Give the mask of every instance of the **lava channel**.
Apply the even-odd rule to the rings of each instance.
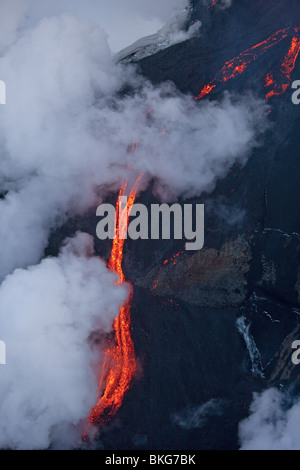
[[[267,93],[266,98],[269,99],[275,96],[279,96],[284,94],[291,83],[291,75],[295,67],[296,63],[300,50],[300,28],[295,28],[295,34],[292,39],[289,50],[282,63],[280,69],[277,81],[275,75],[271,72],[266,76],[265,83],[266,88],[269,88],[269,92]]]
[[[195,97],[196,100],[200,99],[207,95],[220,84],[225,83],[229,80],[235,78],[246,70],[248,66],[264,54],[272,47],[280,42],[290,34],[291,26],[278,31],[265,40],[240,53],[239,55],[228,61],[216,75],[214,79],[203,87],[199,95]]]
[[[89,424],[98,426],[107,423],[120,407],[135,375],[136,369],[136,363],[134,345],[131,336],[131,307],[133,292],[132,286],[130,284],[130,294],[128,300],[120,309],[119,314],[113,324],[114,334],[114,339],[105,352],[104,362],[98,390],[98,401],[91,411],[89,418]],[[117,203],[116,218],[116,233],[113,243],[108,266],[111,270],[117,273],[119,278],[118,283],[122,284],[126,281],[122,268],[123,252],[125,236],[128,226],[130,212],[135,201],[137,190],[143,175],[141,173],[135,182],[129,196],[125,207],[121,207],[121,198],[126,194],[127,182],[121,187]],[[85,439],[86,435],[82,437]]]

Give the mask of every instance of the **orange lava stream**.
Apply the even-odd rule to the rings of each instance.
[[[102,375],[100,381],[98,394],[99,398],[97,404],[91,411],[89,418],[89,424],[96,425],[103,424],[109,421],[110,419],[122,405],[124,397],[130,386],[136,371],[136,364],[134,347],[130,330],[130,316],[131,302],[133,293],[131,286],[129,297],[127,301],[121,308],[113,326],[115,334],[113,345],[109,346],[105,353]],[[125,194],[127,183],[122,186],[120,190],[117,205],[115,226],[116,224],[116,235],[114,239],[108,266],[110,269],[118,274],[120,284],[124,283],[125,279],[122,269],[123,251],[129,220],[130,211],[134,203],[139,185],[143,175],[140,173],[128,197],[126,205],[122,208],[121,199]],[[100,397],[100,394],[104,387],[104,391]]]
[[[203,87],[199,95],[195,97],[196,100],[200,99],[209,94],[218,84],[225,83],[229,80],[234,78],[244,72],[249,65],[265,53],[272,47],[280,42],[287,37],[291,27],[287,27],[271,35],[269,38],[242,52],[240,54],[224,64],[223,68],[219,71],[211,82]]]
[[[289,86],[291,82],[291,75],[295,67],[296,63],[300,50],[300,38],[299,36],[300,28],[295,28],[296,35],[292,38],[291,44],[287,54],[284,59],[281,65],[280,70],[280,76],[278,82],[276,80],[273,74],[269,73],[266,77],[265,84],[267,88],[271,90],[267,93],[266,98],[269,99],[274,96],[278,96],[284,94]]]

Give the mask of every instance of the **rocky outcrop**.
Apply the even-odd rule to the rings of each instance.
[[[275,229],[265,229],[262,233],[257,236],[253,245],[253,261],[254,269],[257,269],[255,282],[266,292],[270,295],[292,305],[298,305],[300,298],[300,278],[299,274],[300,256],[300,236],[296,233],[288,234],[282,231]]]
[[[269,383],[271,386],[293,382],[300,386],[299,365],[294,364],[292,360],[292,354],[294,351],[292,347],[294,341],[299,341],[300,335],[300,325],[297,326],[285,339],[280,350],[275,358],[273,362],[273,366],[272,371],[269,378]]]
[[[165,263],[162,267],[154,268],[149,272],[143,280],[137,281],[141,286],[150,288],[153,293],[159,296],[174,297],[195,305],[218,308],[239,306],[245,299],[247,291],[247,275],[249,271],[251,256],[250,240],[245,236],[240,236],[235,240],[224,244],[220,250],[209,248],[198,251],[191,255],[184,253]]]
[[[228,308],[241,306],[251,292],[258,288],[269,295],[292,306],[297,306],[300,302],[300,271],[299,267],[300,247],[300,236],[294,233],[290,235],[275,229],[267,229],[262,232],[250,236],[245,233],[237,236],[235,240],[225,242],[220,249],[212,248],[205,248],[192,254],[183,251],[151,269],[144,277],[135,280],[136,284],[150,290],[155,295],[180,299],[194,305],[211,308]]]

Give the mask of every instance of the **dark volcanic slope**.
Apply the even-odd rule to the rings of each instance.
[[[201,1],[195,0],[192,20],[201,20],[202,24],[200,37],[178,45],[140,61],[141,72],[155,83],[167,80],[172,80],[180,90],[196,95],[200,92],[201,84],[209,82],[224,63],[234,57],[242,51],[259,43],[278,30],[291,25],[300,25],[300,9],[298,0],[292,0],[287,3],[283,0],[244,0],[234,1],[232,7],[221,11],[216,7],[211,10],[203,6]],[[243,78],[243,91],[248,83],[257,86],[266,71],[280,61],[280,54],[277,50],[273,57],[264,58],[249,69],[250,76]]]
[[[225,180],[219,182],[213,194],[204,196],[189,202],[204,202],[207,208],[205,248],[200,253],[179,255],[176,264],[163,265],[163,261],[183,249],[181,242],[153,241],[126,242],[124,268],[127,277],[133,281],[135,294],[132,318],[132,332],[141,371],[116,418],[101,436],[99,446],[112,449],[126,448],[177,449],[233,449],[238,447],[237,425],[247,413],[253,391],[265,389],[269,384],[298,385],[298,371],[290,362],[290,344],[298,334],[300,287],[299,255],[300,239],[299,183],[300,177],[300,108],[292,104],[290,86],[285,94],[270,101],[272,126],[265,136],[264,145],[253,153],[245,168],[235,166]],[[221,11],[217,6],[211,10],[194,0],[193,20],[200,19],[203,24],[200,37],[175,46],[139,62],[139,71],[155,83],[171,79],[181,91],[198,95],[203,85],[210,82],[226,62],[244,50],[262,41],[279,29],[291,25],[300,26],[300,5],[298,0],[234,0],[231,8]],[[264,80],[267,73],[280,65],[289,47],[288,37],[250,65],[244,73],[216,89],[204,99],[219,99],[225,90],[244,94],[250,90],[265,100]],[[74,221],[52,237],[47,253],[55,252],[63,236],[79,229],[95,234],[96,218],[92,216]],[[216,209],[220,204],[232,214],[236,210],[243,211],[244,217],[236,224],[227,224]],[[212,399],[218,399],[219,407],[215,408],[201,420],[195,418],[195,410]],[[190,420],[190,429],[174,422],[174,414],[191,418],[186,410],[191,406],[194,411],[194,419]],[[108,258],[110,245],[94,238],[98,255]],[[141,202],[148,203],[154,202],[150,189],[141,196]],[[300,80],[300,57],[291,78]],[[242,319],[239,332],[235,322],[238,317]]]

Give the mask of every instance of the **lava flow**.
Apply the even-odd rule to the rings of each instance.
[[[267,74],[265,81],[266,87],[271,89],[266,96],[267,100],[274,96],[279,96],[285,93],[291,82],[291,73],[293,72],[300,50],[300,28],[295,28],[295,36],[293,36],[289,50],[282,63],[280,69],[279,78],[277,82],[273,73]]]
[[[225,63],[223,67],[216,75],[214,79],[203,87],[199,95],[195,97],[196,100],[200,99],[209,94],[218,84],[225,83],[229,80],[235,78],[246,70],[248,66],[264,54],[271,48],[289,36],[292,28],[290,26],[280,30],[273,34],[265,40],[242,52],[237,56]],[[282,67],[286,69],[286,75],[290,74],[295,66],[295,62],[299,52],[299,39],[293,36],[291,48]],[[271,85],[271,75],[268,75],[266,84]],[[294,31],[298,31],[297,27]]]
[[[130,386],[136,371],[136,363],[134,347],[130,331],[130,315],[132,296],[132,287],[130,287],[130,294],[128,300],[121,308],[113,326],[115,334],[113,345],[109,346],[105,353],[102,375],[99,383],[98,402],[91,412],[89,418],[89,424],[98,425],[106,423],[115,414],[122,404],[124,397]],[[135,200],[138,187],[143,175],[141,174],[137,178],[128,198],[125,207],[121,206],[122,197],[126,194],[127,182],[121,187],[117,203],[116,218],[116,235],[114,239],[108,266],[110,269],[118,274],[120,285],[126,281],[122,269],[123,251],[125,239],[125,234],[127,230],[129,221],[129,215]]]

